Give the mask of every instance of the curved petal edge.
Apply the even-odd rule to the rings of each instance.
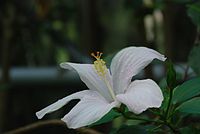
[[[85,126],[92,125],[90,124],[94,123],[100,119],[106,114],[114,107],[115,107],[120,103],[118,102],[114,102],[110,103],[105,100],[98,92],[90,92],[90,94],[86,95],[72,110],[61,119],[62,120],[67,124],[68,128],[72,128],[74,129],[79,128]]]
[[[163,100],[163,96],[162,92],[160,88],[154,81],[150,79],[145,79],[147,80],[137,80],[132,82],[128,88],[128,89],[125,94],[121,94],[117,95],[117,99],[128,107],[128,109],[136,114],[139,114],[149,108],[159,108],[161,105]]]
[[[119,94],[124,92],[130,83],[133,76],[137,74],[143,69],[150,63],[153,61],[151,60],[157,59],[163,61],[167,60],[166,59],[165,56],[154,50],[149,48],[143,47],[129,47],[124,49],[123,49],[116,54],[111,63],[111,73],[113,77],[113,83],[116,94]]]
[[[38,119],[41,119],[44,115],[55,111],[67,104],[68,102],[74,99],[80,99],[82,98],[87,94],[91,92],[90,90],[83,90],[85,91],[81,91],[68,96],[64,98],[59,100],[56,102],[52,104],[37,112],[36,113],[36,117],[37,115]]]

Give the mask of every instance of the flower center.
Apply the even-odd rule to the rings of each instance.
[[[103,53],[97,52],[97,55],[96,55],[93,53],[90,54],[97,60],[95,62],[94,60],[94,65],[95,69],[97,72],[99,76],[104,77],[106,74],[107,68],[105,64],[105,60],[104,62],[103,59],[100,59],[102,54]]]
[[[94,67],[97,73],[100,77],[105,83],[108,88],[110,94],[113,99],[116,100],[116,97],[110,84],[106,77],[106,75],[108,71],[107,66],[106,68],[106,63],[102,58],[101,60],[101,55],[104,53],[97,52],[96,55],[93,53],[91,53],[91,57],[92,56],[97,60],[95,61],[94,62]]]

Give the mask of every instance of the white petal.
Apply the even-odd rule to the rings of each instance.
[[[105,97],[109,102],[113,101],[113,100],[109,92],[108,88],[105,83],[97,73],[95,69],[94,68],[93,64],[80,64],[65,62],[67,63],[61,63],[61,67],[67,69],[74,69],[79,75],[82,81],[86,84],[89,89],[98,91],[101,95]],[[107,79],[111,86],[112,86],[112,79],[109,70],[106,76],[108,77]]]
[[[138,114],[144,111],[149,108],[156,107],[154,108],[158,108],[161,106],[163,99],[163,95],[160,88],[159,87],[154,81],[150,79],[145,79],[147,80],[137,80],[131,83],[127,90],[125,94],[123,94],[117,95],[117,100],[121,102],[127,106],[129,110],[137,114]]]
[[[110,103],[103,98],[98,92],[94,91],[92,92],[83,98],[62,120],[66,123],[69,128],[78,128],[80,127],[89,125],[99,120],[100,119],[111,110],[111,109],[119,104],[119,102],[114,102]]]
[[[36,113],[36,115],[40,120],[45,114],[50,113],[57,110],[66,104],[70,101],[74,99],[80,99],[84,97],[82,96],[84,96],[91,92],[90,90],[83,90],[85,91],[81,91],[68,96],[62,99],[61,99],[54,103],[41,110]]]
[[[111,63],[111,71],[113,82],[113,89],[114,89],[116,94],[124,93],[124,92],[130,83],[133,76],[137,74],[143,69],[154,59],[158,59],[162,61],[164,61],[166,58],[162,55],[156,51],[148,48],[142,47],[130,47],[126,48],[117,53],[115,57],[113,59]]]

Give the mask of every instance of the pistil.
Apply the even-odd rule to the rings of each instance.
[[[94,62],[94,67],[97,73],[100,77],[105,83],[108,88],[110,94],[113,99],[116,100],[116,97],[110,84],[106,77],[107,72],[108,74],[108,69],[107,69],[105,61],[102,59],[101,58],[102,53],[98,52],[97,52],[96,56],[94,53],[91,53],[91,57],[92,56],[97,60],[95,61]]]

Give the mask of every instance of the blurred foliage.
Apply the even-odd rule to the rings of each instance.
[[[188,59],[188,63],[192,68],[197,75],[200,75],[200,64],[199,60],[200,56],[200,45],[195,45],[190,52]]]
[[[84,56],[89,57],[91,52],[97,50],[102,51],[108,54],[112,53],[126,46],[134,45],[137,46],[145,46],[155,48],[163,52],[165,51],[164,40],[165,42],[164,33],[163,16],[162,11],[165,7],[166,2],[163,0],[131,0],[105,1],[107,0],[93,2],[89,1],[84,3],[78,0],[31,0],[21,3],[16,0],[10,2],[2,0],[0,12],[1,14],[0,18],[9,22],[11,26],[7,26],[3,21],[1,21],[2,30],[1,37],[2,44],[4,44],[6,39],[5,38],[6,31],[10,31],[11,37],[6,43],[9,44],[13,44],[11,52],[11,57],[12,65],[17,66],[46,66],[59,64],[59,62],[71,60],[77,61],[80,56],[76,57],[77,53],[84,57]],[[195,0],[191,1],[187,0],[174,0],[171,2],[185,4],[180,6],[187,6],[189,15],[193,16],[192,19],[197,25],[198,19],[199,4]],[[148,39],[149,35],[152,39]]]
[[[143,127],[145,126],[131,125],[122,125],[119,129],[109,134],[125,134],[134,133],[132,132],[139,134],[149,134],[152,133],[147,130],[153,127],[151,126],[147,126]]]
[[[200,26],[200,2],[195,2],[197,3],[189,4],[187,5],[188,9],[187,11],[188,15],[189,16],[190,16],[192,20],[195,25]]]
[[[199,126],[195,127],[191,125],[188,126],[190,127],[187,127],[181,128],[181,134],[190,134],[188,133],[194,134],[198,134],[200,130],[198,127]]]

